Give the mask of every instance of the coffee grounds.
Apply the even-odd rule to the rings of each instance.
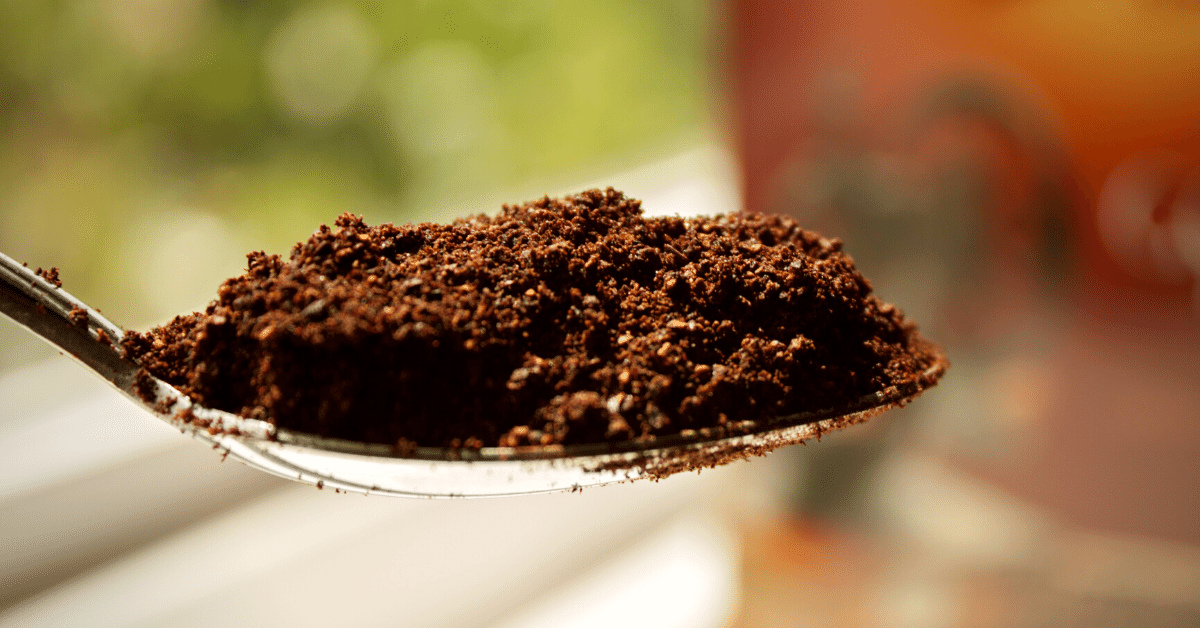
[[[644,218],[638,201],[611,189],[505,207],[497,217],[477,216],[442,225],[371,226],[347,213],[294,247],[289,260],[259,252],[248,254],[248,272],[225,282],[205,312],[181,316],[144,334],[129,332],[122,342],[126,355],[202,404],[303,433],[410,448],[547,445],[646,440],[669,434],[733,435],[753,421],[844,406],[887,387],[911,384],[941,358],[897,309],[878,300],[839,242],[802,230],[792,219],[751,214],[693,218]]]
[[[70,322],[78,328],[83,330],[87,330],[89,326],[89,316],[87,310],[78,306],[73,306],[71,310],[68,313],[67,317]]]
[[[62,282],[59,276],[59,270],[57,267],[53,267],[47,270],[39,267],[35,270],[35,274],[39,276],[51,284],[58,288],[62,288]]]

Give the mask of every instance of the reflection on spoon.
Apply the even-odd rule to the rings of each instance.
[[[420,447],[402,452],[391,446],[318,437],[277,428],[271,424],[200,406],[174,388],[121,357],[119,344],[124,332],[93,309],[8,256],[0,253],[0,311],[88,368],[154,415],[215,449],[254,468],[296,481],[342,491],[418,497],[499,496],[570,490],[642,478],[658,479],[678,472],[709,467],[766,452],[863,421],[890,408],[904,404],[938,381],[948,365],[942,356],[912,383],[877,391],[843,407],[782,417],[750,426],[743,435],[709,440],[698,435],[661,437],[651,442],[637,441],[560,446],[516,447],[485,447],[478,450]]]

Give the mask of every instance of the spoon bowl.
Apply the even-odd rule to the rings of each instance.
[[[700,431],[643,441],[528,447],[485,447],[477,450],[425,447],[403,450],[392,446],[325,438],[278,428],[269,423],[202,406],[121,356],[119,346],[124,332],[97,311],[14,260],[0,252],[0,312],[87,367],[143,408],[190,436],[251,467],[284,478],[338,491],[435,498],[500,496],[572,490],[645,478],[657,479],[682,471],[701,469],[757,455],[863,421],[890,408],[903,405],[937,382],[948,365],[943,356],[913,381],[864,396],[849,406],[786,416],[767,421],[743,423],[739,435],[722,437]]]

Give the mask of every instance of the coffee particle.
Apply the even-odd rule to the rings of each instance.
[[[133,387],[133,392],[147,404],[155,403],[156,397],[156,386],[154,378],[145,368],[141,368],[136,372]]]
[[[154,406],[154,411],[160,414],[167,414],[172,406],[176,403],[177,399],[175,396],[168,396],[159,400]]]
[[[53,285],[57,288],[62,288],[62,282],[59,277],[59,270],[56,266],[46,270],[39,267],[35,270],[35,274]]]
[[[81,329],[87,329],[89,317],[86,309],[75,306],[68,312],[68,318],[72,324]]]

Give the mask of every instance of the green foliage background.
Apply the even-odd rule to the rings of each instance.
[[[221,279],[238,272],[249,249],[280,252],[344,210],[364,214],[370,222],[445,219],[436,210],[465,203],[494,190],[658,155],[705,140],[713,126],[712,71],[713,5],[685,0],[478,0],[395,2],[238,2],[226,0],[16,0],[0,3],[0,250],[33,266],[60,266],[68,290],[131,327],[160,321],[184,309],[202,307]],[[0,329],[0,367],[24,360],[17,332],[7,321]]]

